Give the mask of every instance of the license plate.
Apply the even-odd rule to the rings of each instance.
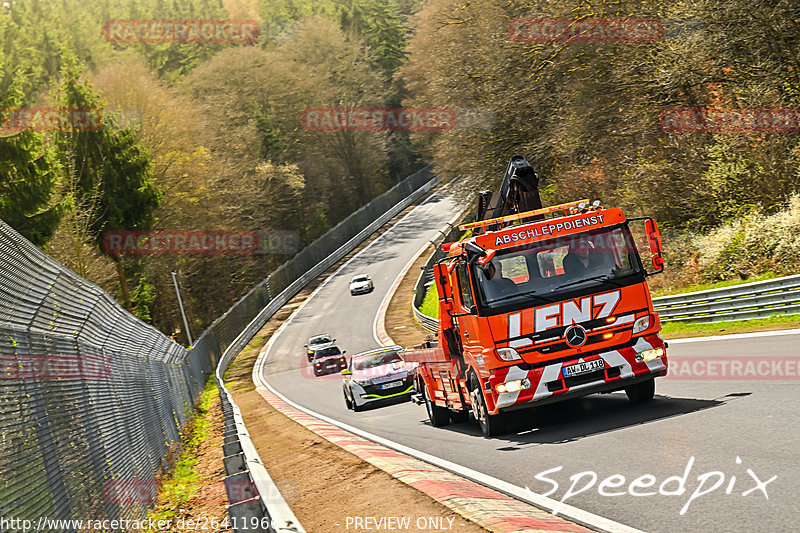
[[[599,359],[591,361],[584,362],[562,368],[562,373],[564,377],[570,377],[591,372],[605,368],[605,363],[603,359]]]
[[[401,386],[403,382],[401,381],[394,381],[380,385],[382,390],[389,389],[394,387]]]

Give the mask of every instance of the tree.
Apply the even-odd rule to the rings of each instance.
[[[161,195],[153,183],[151,166],[146,152],[136,140],[136,126],[132,124],[117,128],[114,116],[105,117],[102,128],[96,131],[71,127],[60,130],[55,137],[62,163],[68,176],[74,176],[75,206],[85,205],[90,202],[97,207],[90,214],[90,230],[96,244],[101,246],[104,232],[111,230],[146,230],[151,228],[155,222],[154,211],[159,203]],[[92,89],[88,82],[81,79],[82,72],[75,61],[67,62],[60,88],[61,105],[67,110],[82,109],[102,109],[100,98]],[[119,258],[115,257],[122,291],[126,304],[131,305],[122,264]]]
[[[65,206],[57,201],[54,196],[57,183],[58,167],[55,155],[50,147],[46,145],[41,134],[28,129],[20,131],[6,130],[0,116],[0,217],[24,236],[38,246],[43,246],[50,240],[64,212]],[[0,109],[17,109],[22,99],[20,88],[21,82],[16,81],[0,100]]]

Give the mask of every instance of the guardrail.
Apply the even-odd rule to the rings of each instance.
[[[291,532],[304,533],[304,529],[280,494],[260,459],[247,430],[238,407],[224,384],[224,375],[231,362],[271,317],[307,284],[354,249],[369,236],[403,210],[421,197],[436,185],[438,178],[433,178],[399,202],[387,209],[382,209],[382,213],[354,236],[303,273],[270,301],[247,325],[229,345],[220,359],[215,375],[223,405],[225,420],[224,462],[227,476],[225,480],[226,486],[238,486],[249,481],[255,488],[252,494],[239,491],[241,497],[227,508],[232,522],[246,525],[236,531],[280,533]],[[245,300],[260,298],[257,286],[242,299]],[[261,528],[252,528],[253,523]]]
[[[778,314],[800,314],[800,274],[785,277],[722,288],[662,297],[653,298],[654,307],[663,323],[672,322],[689,322],[704,323],[763,318]],[[417,282],[413,307],[414,315],[423,327],[433,332],[437,332],[438,320],[422,313],[419,308],[429,284],[425,279],[426,273],[424,269]]]
[[[669,296],[654,298],[653,303],[663,322],[700,322],[704,323],[734,320],[745,320],[766,317],[777,314],[789,314],[800,313],[800,274],[785,277],[734,286]]]

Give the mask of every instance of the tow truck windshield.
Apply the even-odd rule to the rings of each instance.
[[[491,262],[484,268],[473,267],[472,276],[481,307],[490,312],[522,300],[539,300],[547,302],[569,297],[569,293],[604,284],[618,286],[639,282],[643,279],[643,270],[629,230],[623,225],[502,250],[498,250]]]

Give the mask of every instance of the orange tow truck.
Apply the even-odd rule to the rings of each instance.
[[[403,352],[404,361],[419,362],[416,401],[425,404],[432,425],[437,427],[468,419],[471,412],[486,437],[504,432],[504,412],[543,405],[588,394],[624,390],[632,402],[643,402],[654,398],[655,378],[667,375],[666,343],[659,336],[661,326],[645,278],[663,270],[661,240],[655,221],[650,218],[628,219],[619,208],[605,208],[585,200],[543,208],[538,193],[538,177],[524,157],[516,156],[510,161],[496,206],[491,207],[491,193],[481,193],[477,221],[459,227],[473,232],[469,238],[441,245],[447,256],[433,266],[434,280],[439,299],[438,339]],[[650,253],[648,269],[642,262],[630,226],[632,222],[642,222]]]

